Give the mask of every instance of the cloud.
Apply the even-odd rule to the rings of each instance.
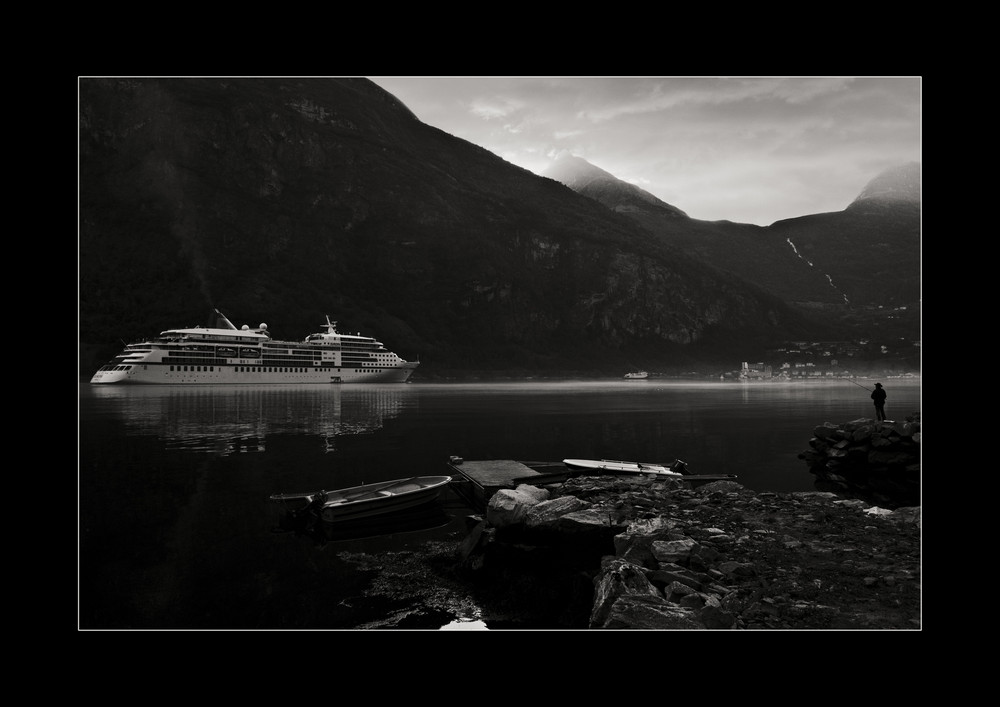
[[[501,97],[491,99],[478,99],[471,102],[469,109],[471,114],[475,117],[487,120],[503,119],[523,109],[524,105],[522,102]]]
[[[494,152],[508,161],[537,173],[545,171],[554,156],[563,150],[579,156],[624,181],[632,182],[697,218],[767,224],[779,219],[845,208],[881,170],[920,158],[921,88],[920,77],[735,77],[401,77],[372,79],[405,103],[421,120]]]

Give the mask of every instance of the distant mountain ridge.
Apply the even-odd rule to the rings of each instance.
[[[620,212],[627,212],[636,208],[655,207],[680,217],[687,217],[686,213],[636,186],[620,180],[607,172],[579,157],[567,154],[559,156],[548,169],[543,172],[543,176],[553,179],[584,195],[612,205],[613,210]]]
[[[688,218],[684,212],[574,156],[559,158],[545,174],[631,218],[686,253],[759,286],[787,302],[808,305],[866,305],[886,307],[916,306],[920,296],[920,164],[912,163],[891,168],[874,177],[844,211],[786,219],[765,227],[721,221],[705,221]]]
[[[920,205],[921,199],[921,167],[919,162],[912,162],[888,169],[872,179],[849,206],[853,206],[867,201],[890,202],[901,202]]]

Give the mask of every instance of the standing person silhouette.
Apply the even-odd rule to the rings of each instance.
[[[874,402],[877,421],[885,421],[885,417],[884,406],[887,395],[883,388],[881,383],[875,383],[875,388],[870,396]]]

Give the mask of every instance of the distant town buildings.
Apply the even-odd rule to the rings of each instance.
[[[759,380],[791,380],[821,378],[850,378],[855,376],[848,366],[853,362],[868,368],[881,357],[893,353],[889,344],[877,344],[866,339],[855,341],[792,341],[764,353],[770,362],[742,362],[740,369],[722,374],[721,379],[750,381]],[[920,347],[920,342],[901,341],[898,348]],[[893,377],[914,377],[914,373],[904,373]]]
[[[751,364],[743,361],[740,373],[740,378],[745,379],[772,378],[772,369],[770,365],[767,365],[762,362]]]

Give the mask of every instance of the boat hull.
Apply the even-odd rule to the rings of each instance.
[[[730,474],[696,474],[676,471],[664,465],[612,460],[565,459],[563,462],[570,475],[577,474],[586,471],[615,474],[631,474],[683,480],[692,484],[699,485],[713,481],[736,480],[738,475]],[[674,463],[686,468],[686,465],[678,460]],[[559,474],[549,474],[555,478]]]
[[[684,474],[671,470],[664,465],[612,460],[564,459],[563,462],[567,468],[579,470],[593,470],[611,473],[634,474],[653,474],[659,476],[677,478],[683,478]]]
[[[287,513],[282,516],[277,526],[277,531],[292,531],[298,534],[310,536],[313,540],[320,543],[360,539],[441,528],[451,522],[451,517],[439,506],[431,503],[389,514],[336,523],[321,522],[313,514]]]
[[[312,509],[320,519],[329,523],[337,523],[389,514],[435,502],[442,492],[452,480],[452,476],[428,476],[393,480],[326,492],[326,500],[320,508],[313,510],[314,500],[319,492],[284,494],[271,495],[271,500],[290,506],[296,511],[300,512]]]

